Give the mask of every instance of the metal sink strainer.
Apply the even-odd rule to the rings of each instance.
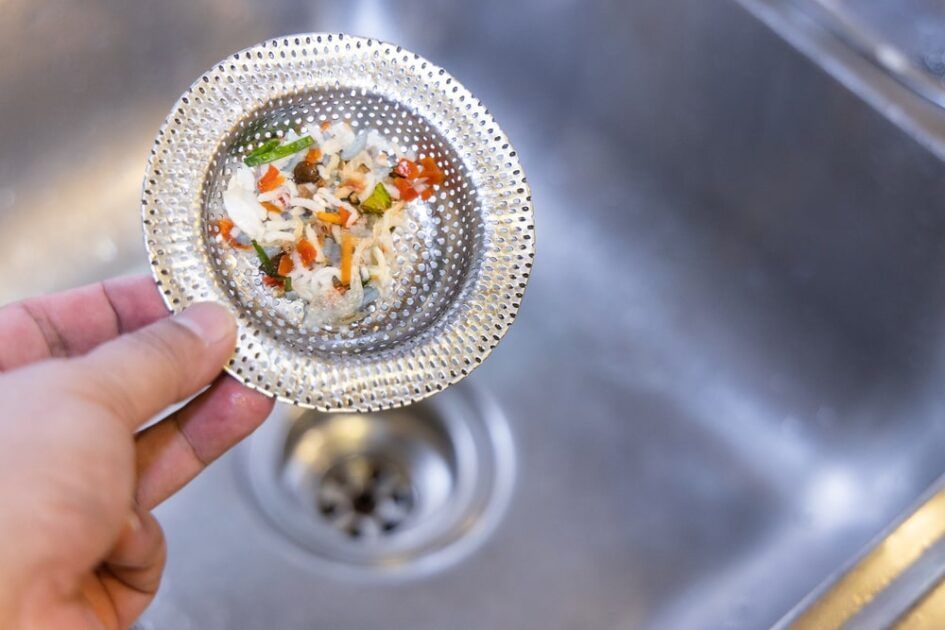
[[[324,410],[372,411],[414,402],[462,379],[490,353],[514,320],[530,273],[534,252],[534,223],[529,189],[514,149],[484,106],[449,74],[415,54],[393,45],[343,34],[306,34],[271,40],[232,55],[204,74],[182,95],[160,129],[152,149],[143,188],[142,210],[145,235],[153,273],[169,307],[176,312],[197,301],[213,300],[229,306],[239,320],[238,344],[227,370],[245,384],[292,403]],[[275,297],[261,282],[255,259],[216,242],[207,226],[223,214],[221,191],[250,144],[304,122],[346,119],[355,127],[376,129],[402,147],[434,156],[448,176],[438,195],[412,208],[396,242],[395,290],[359,321],[311,328],[304,324],[302,304]]]

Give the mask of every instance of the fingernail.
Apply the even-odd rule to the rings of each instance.
[[[174,317],[175,321],[188,329],[205,341],[207,345],[213,345],[223,340],[232,333],[234,322],[232,315],[222,306],[215,303],[206,302],[193,305]]]

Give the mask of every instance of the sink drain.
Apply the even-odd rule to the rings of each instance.
[[[514,454],[507,424],[494,402],[462,383],[411,407],[368,414],[329,414],[283,407],[247,442],[242,460],[252,500],[273,528],[293,544],[295,558],[305,558],[311,565],[329,569],[334,576],[342,573],[390,577],[423,574],[449,566],[475,548],[491,532],[508,500],[514,474]]]
[[[382,536],[395,532],[409,517],[414,504],[414,496],[409,476],[399,467],[385,460],[364,456],[352,456],[344,459],[330,468],[321,480],[318,495],[318,510],[335,528],[353,538]]]

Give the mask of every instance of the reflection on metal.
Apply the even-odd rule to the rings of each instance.
[[[140,226],[134,211],[139,193],[142,168],[139,155],[122,149],[112,149],[110,153],[97,152],[77,164],[63,166],[52,185],[40,178],[21,177],[19,194],[5,188],[0,203],[10,205],[1,211],[3,220],[0,232],[0,251],[4,251],[4,273],[0,279],[0,302],[79,283],[124,272],[132,265],[145,260],[140,243]],[[79,261],[83,264],[53,269],[43,256],[37,256],[37,244],[41,244],[42,252],[55,253],[57,259]]]
[[[820,587],[781,622],[778,627],[802,630],[820,630],[832,628],[846,628],[867,630],[892,627],[917,628],[945,626],[945,589],[941,583],[945,573],[945,481],[939,481],[928,499],[882,537],[850,567]]]
[[[893,45],[882,33],[864,22],[852,3],[841,4],[824,0],[790,0],[801,10],[805,12],[868,61],[883,69],[899,82],[922,97],[941,107],[945,107],[945,87],[926,72],[922,71],[905,52]]]
[[[816,0],[736,0],[823,69],[938,156],[945,160],[945,88],[922,71],[897,48],[890,45],[848,13]]]

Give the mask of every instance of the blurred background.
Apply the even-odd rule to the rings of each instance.
[[[460,1],[0,0],[0,261],[0,303],[114,275],[147,271],[139,214],[141,180],[152,139],[177,96],[207,68],[231,53],[270,37],[308,31],[341,31],[397,42],[446,68],[487,105],[516,145],[533,190],[539,253],[519,320],[490,359],[455,391],[395,414],[328,418],[280,408],[259,434],[158,510],[168,536],[170,558],[163,589],[140,628],[761,628],[775,623],[910,508],[945,469],[945,211],[945,89],[945,7],[933,0],[624,0]],[[324,499],[353,478],[361,485],[346,513]],[[335,460],[314,461],[306,444],[337,443]],[[383,520],[382,493],[401,506],[397,522]]]

